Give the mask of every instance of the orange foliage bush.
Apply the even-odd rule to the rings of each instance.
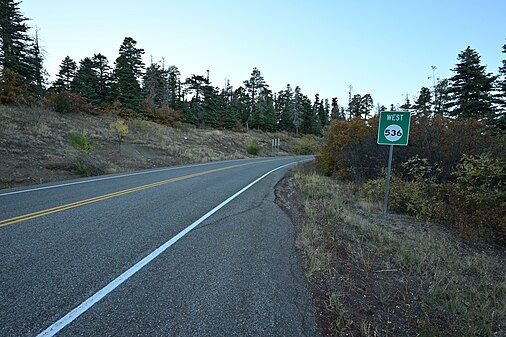
[[[152,120],[156,123],[173,127],[180,125],[182,122],[182,118],[180,112],[168,107],[160,107],[162,108],[157,108],[151,115]]]
[[[397,146],[394,151],[392,187],[390,198],[391,210],[451,225],[468,236],[478,235],[506,245],[506,195],[505,186],[506,146],[504,137],[490,135],[484,131],[485,126],[474,120],[456,120],[437,116],[432,118],[420,117],[412,117],[409,145],[405,147]],[[378,118],[366,121],[358,119],[344,121],[334,121],[330,128],[327,143],[317,157],[317,164],[325,174],[341,179],[364,182],[362,194],[369,199],[381,200],[384,190],[384,185],[388,146],[376,145]]]
[[[13,71],[7,68],[3,68],[0,74],[0,103],[5,104],[11,104],[30,105],[34,100],[34,96],[32,92],[28,86],[24,83],[23,79],[20,75]]]

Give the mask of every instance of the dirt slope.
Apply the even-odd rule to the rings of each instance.
[[[76,178],[88,175],[113,173],[150,168],[210,161],[243,158],[250,156],[246,150],[246,144],[254,140],[262,146],[261,157],[270,155],[271,138],[281,138],[281,154],[287,154],[295,138],[282,133],[272,134],[254,131],[240,133],[223,130],[204,130],[186,126],[179,128],[171,128],[146,121],[134,120],[125,122],[129,128],[128,134],[119,149],[116,136],[109,126],[118,117],[110,115],[95,116],[78,114],[66,115],[42,108],[23,108],[0,106],[0,159],[0,188],[4,188]],[[71,146],[69,141],[71,133],[80,133],[90,140],[94,149],[88,154]]]

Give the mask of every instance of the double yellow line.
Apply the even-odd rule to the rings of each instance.
[[[95,197],[59,206],[47,209],[10,218],[2,220],[0,220],[0,227],[4,227],[13,224],[37,218],[51,214],[86,205],[116,197],[135,192],[167,184],[192,178],[208,174],[244,166],[267,162],[280,159],[272,159],[266,160],[242,164],[235,165],[201,172],[169,179],[128,189],[123,190]]]

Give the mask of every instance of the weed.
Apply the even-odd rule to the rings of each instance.
[[[84,135],[79,133],[71,133],[69,137],[70,144],[71,146],[88,154],[92,153],[94,149],[93,145],[89,139]]]
[[[248,154],[254,155],[258,155],[261,149],[261,147],[258,143],[254,141],[251,141],[247,143],[246,147]]]
[[[0,188],[8,188],[10,187],[13,180],[9,178],[0,178],[0,183],[1,187]]]

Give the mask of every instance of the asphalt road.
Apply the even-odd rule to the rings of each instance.
[[[129,336],[319,336],[314,317],[313,306],[294,246],[294,229],[289,219],[274,201],[274,186],[295,163],[308,157],[265,158],[220,162],[140,172],[126,175],[106,176],[22,189],[0,191],[0,336]],[[251,183],[277,167],[278,169],[244,190]]]

